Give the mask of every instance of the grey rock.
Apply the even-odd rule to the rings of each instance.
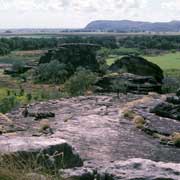
[[[139,159],[131,159],[124,161],[116,161],[112,163],[107,164],[105,168],[90,169],[85,167],[81,168],[77,168],[65,170],[64,173],[63,177],[67,178],[71,178],[77,180],[92,180],[96,179],[101,180],[122,180],[120,179],[127,180],[156,180],[158,179],[165,180],[169,179],[174,180],[179,180],[180,174],[180,164],[172,163],[157,162],[145,159],[137,158]]]
[[[132,56],[126,56],[118,60],[113,64],[109,67],[109,70],[113,72],[124,72],[133,74],[143,76],[149,76],[153,77],[154,80],[160,83],[162,83],[163,77],[163,72],[161,68],[157,65],[151,62],[150,62],[143,58],[138,56],[134,56],[130,55]]]
[[[69,144],[64,140],[57,138],[32,137],[1,137],[0,140],[0,147],[1,145],[0,151],[1,155],[6,159],[9,157],[14,157],[16,161],[17,160],[22,160],[23,158],[24,162],[25,162],[29,160],[36,160],[38,164],[42,165],[48,168],[61,168],[61,167],[65,168],[69,168],[83,165],[82,161],[79,156]]]
[[[100,78],[98,82],[97,81],[96,86],[100,87],[99,91],[102,92],[117,92],[118,88],[121,91],[122,86],[127,86],[125,90],[123,91],[138,94],[148,94],[148,92],[161,92],[161,88],[162,84],[158,82],[151,76],[143,76],[137,75],[130,73],[114,73],[116,74],[111,74],[107,75],[102,78]],[[119,87],[113,88],[115,83]],[[125,83],[124,85],[119,82],[123,82]]]
[[[132,159],[125,161],[126,162],[121,161],[113,163],[99,173],[101,174],[105,174],[106,179],[119,180],[121,179],[126,180],[133,180],[137,179],[146,180],[152,180],[159,179],[164,180],[169,179],[174,180],[178,180],[180,176],[180,164],[171,163],[155,162],[150,160],[142,159]]]

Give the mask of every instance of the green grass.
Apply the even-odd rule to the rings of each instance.
[[[29,55],[31,54],[20,55],[15,53],[19,51],[15,51],[13,52],[12,53],[5,56],[0,56],[0,64],[13,64],[20,61],[23,62],[25,62],[37,60],[40,58],[40,55],[35,54]]]
[[[163,70],[174,69],[179,69],[180,71],[180,52],[176,52],[178,53],[169,53],[161,55],[155,56],[144,56],[144,58],[160,66]],[[113,56],[115,57],[110,56],[107,60],[107,64],[110,65],[116,61],[118,59],[122,57],[123,56]]]
[[[145,60],[146,59],[160,66],[163,70],[172,69],[180,69],[180,52],[176,52],[178,53],[170,53],[162,55],[151,57],[145,56]]]

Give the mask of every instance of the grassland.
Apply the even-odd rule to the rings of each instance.
[[[32,51],[16,51],[12,52],[8,55],[4,56],[0,56],[0,64],[12,64],[20,61],[23,62],[34,61],[38,60],[45,51],[43,50],[36,50]]]
[[[144,56],[144,58],[158,65],[164,70],[175,69],[179,69],[180,71],[180,52],[175,52],[177,53],[169,53],[161,55],[155,56]],[[119,58],[121,58],[121,56],[109,56],[109,58],[107,60],[108,65],[110,65],[114,62]]]

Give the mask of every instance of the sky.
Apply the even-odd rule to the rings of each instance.
[[[180,20],[180,0],[0,0],[0,28],[82,28],[86,26],[90,21],[97,20],[132,20],[145,21],[156,22],[163,21]]]

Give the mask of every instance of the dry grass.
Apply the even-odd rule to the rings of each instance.
[[[139,129],[143,128],[145,123],[146,123],[145,119],[141,116],[140,115],[136,115],[133,119],[133,122],[137,128],[141,128]]]
[[[0,158],[0,180],[62,180],[62,178],[56,173],[52,169],[48,169],[42,166],[38,163],[38,158],[33,158],[33,155],[31,158],[27,159],[21,159],[18,155],[18,157],[11,155],[13,156],[5,156],[5,157],[1,155]]]
[[[48,119],[44,119],[40,121],[40,131],[43,131],[50,128],[50,123]]]
[[[172,141],[175,146],[180,147],[180,133],[174,133],[171,137]]]
[[[125,118],[132,119],[136,116],[136,113],[130,109],[126,108],[128,109],[123,109],[123,115]]]

